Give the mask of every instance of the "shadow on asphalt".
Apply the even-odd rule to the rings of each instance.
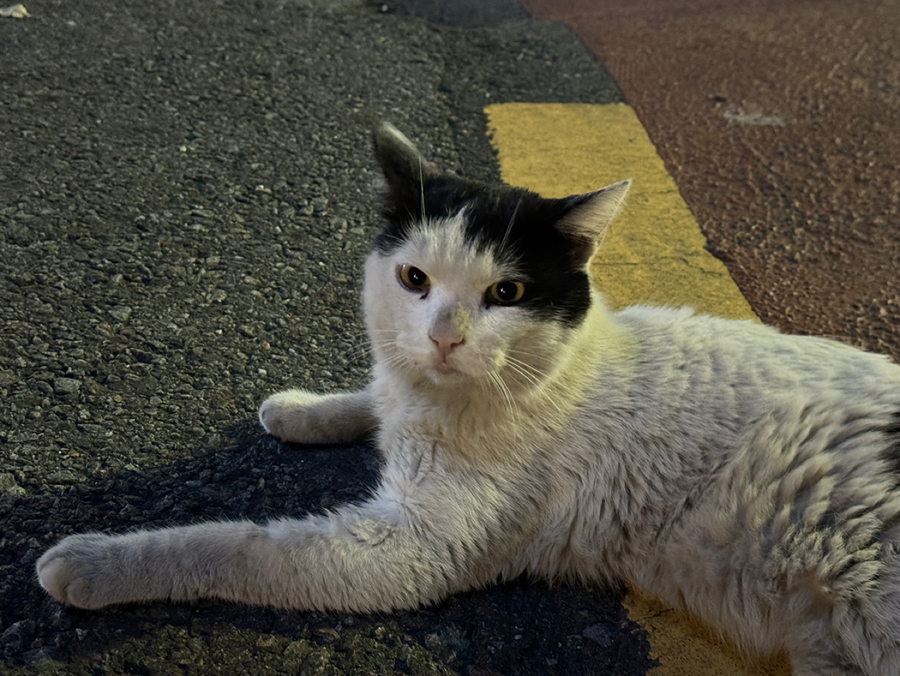
[[[246,673],[292,673],[527,674],[645,673],[652,664],[644,635],[624,616],[620,591],[558,586],[524,580],[453,597],[437,606],[416,611],[379,615],[317,614],[215,603],[132,605],[94,612],[62,608],[39,588],[34,573],[34,562],[44,549],[66,534],[90,530],[113,532],[142,527],[158,527],[217,519],[247,518],[259,521],[278,516],[299,516],[363,497],[374,484],[378,465],[377,452],[368,445],[319,449],[286,446],[261,433],[254,420],[228,427],[223,447],[161,468],[123,473],[116,478],[17,498],[0,497],[0,589],[3,595],[0,610],[0,674],[56,673],[87,674],[215,673],[230,666]]]

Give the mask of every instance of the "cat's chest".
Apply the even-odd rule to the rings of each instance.
[[[379,447],[386,456],[414,464],[419,462],[412,459],[422,455],[434,455],[447,458],[449,463],[459,460],[464,468],[466,464],[487,468],[493,463],[503,464],[513,458],[527,456],[531,451],[553,445],[558,438],[558,431],[566,425],[564,420],[548,425],[548,416],[542,415],[526,402],[518,402],[511,408],[505,400],[463,391],[457,395],[431,400],[414,392],[404,392],[399,388],[391,388],[379,398]]]
[[[387,468],[411,482],[421,482],[437,474],[441,480],[452,473],[455,481],[465,482],[467,475],[480,473],[502,475],[512,466],[519,468],[526,464],[524,458],[532,454],[538,446],[545,447],[553,443],[548,437],[540,445],[535,434],[528,443],[523,440],[522,430],[516,430],[512,426],[499,428],[495,425],[480,425],[474,421],[407,420],[401,415],[399,420],[389,418],[383,421],[379,433],[378,444]]]

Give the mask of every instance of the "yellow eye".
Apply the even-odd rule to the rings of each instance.
[[[498,282],[489,287],[486,293],[486,301],[488,304],[503,305],[511,305],[516,303],[521,300],[526,289],[522,283],[508,280]]]
[[[430,280],[424,272],[413,266],[404,264],[398,267],[397,272],[398,278],[402,285],[410,291],[419,292],[427,292],[430,287]]]

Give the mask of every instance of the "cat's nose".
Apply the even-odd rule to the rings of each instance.
[[[449,338],[445,337],[436,337],[429,333],[429,337],[440,355],[442,361],[446,362],[447,359],[453,349],[459,345],[463,344],[466,341],[464,337]]]
[[[464,342],[465,336],[451,313],[447,312],[440,315],[434,322],[430,328],[428,335],[440,355],[441,360],[445,362],[453,349]]]
[[[459,303],[456,307],[448,306],[438,313],[431,326],[428,335],[438,352],[442,361],[446,362],[453,349],[465,342],[465,334],[467,327],[471,322],[469,312]]]

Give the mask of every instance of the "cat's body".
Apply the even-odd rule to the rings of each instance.
[[[627,183],[566,200],[543,200],[521,190],[485,188],[434,172],[399,133],[385,125],[376,135],[376,151],[389,184],[385,227],[366,263],[365,311],[376,363],[371,384],[364,392],[323,397],[296,390],[274,395],[263,404],[259,417],[268,431],[292,442],[341,442],[374,432],[384,460],[379,487],[369,501],[303,520],[212,524],[115,536],[87,535],[65,539],[37,562],[41,582],[57,599],[87,608],[132,600],[216,598],[289,607],[367,611],[414,607],[472,587],[519,575],[626,581],[692,611],[750,651],[788,650],[795,674],[899,674],[900,663],[900,368],[881,358],[823,339],[787,336],[755,323],[726,321],[679,310],[637,307],[611,314],[587,285],[586,264],[627,189]]]

